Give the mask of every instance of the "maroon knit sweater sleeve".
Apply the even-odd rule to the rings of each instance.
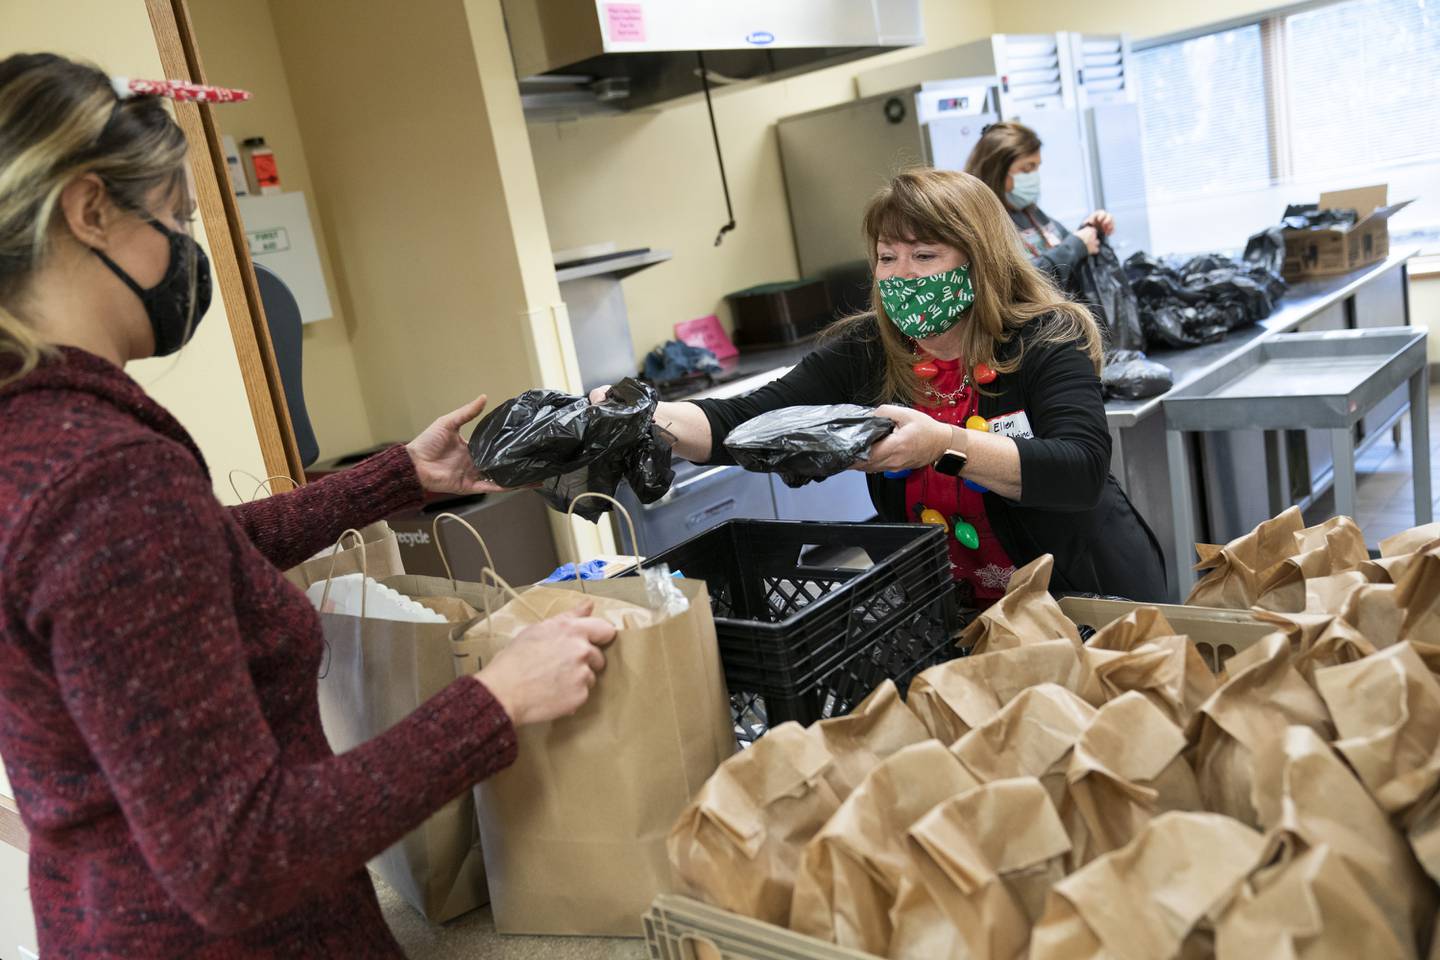
[[[336,541],[346,528],[365,526],[406,507],[418,505],[423,500],[423,489],[405,447],[397,445],[342,472],[332,474],[306,486],[229,509],[259,551],[279,569],[286,570],[299,564]]]
[[[22,613],[34,635],[48,637],[58,693],[112,790],[148,865],[170,896],[201,925],[215,934],[234,933],[281,914],[345,878],[470,785],[514,761],[515,732],[497,700],[473,677],[457,680],[387,732],[340,756],[300,760],[281,750],[265,716],[246,655],[255,649],[236,624],[230,565],[243,536],[215,500],[205,475],[182,447],[156,438],[96,454],[55,485],[23,534],[21,556],[47,575],[38,579]]]

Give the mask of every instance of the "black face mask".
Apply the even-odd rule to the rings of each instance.
[[[153,330],[156,356],[166,356],[175,353],[188,342],[210,304],[212,290],[209,260],[204,251],[192,237],[173,230],[154,219],[146,221],[168,239],[170,247],[169,263],[165,274],[158,284],[147,290],[140,287],[135,280],[102,251],[92,248],[92,252],[133,291],[141,301]],[[194,266],[194,301],[191,300],[191,276],[192,262]]]

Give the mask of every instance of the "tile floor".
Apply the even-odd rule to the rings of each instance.
[[[1408,417],[1402,421],[1402,443],[1397,446],[1384,437],[1357,459],[1356,520],[1366,535],[1366,542],[1373,550],[1380,540],[1414,526],[1414,491],[1411,464],[1411,436]],[[1429,407],[1431,446],[1432,493],[1435,497],[1434,514],[1440,520],[1440,381],[1431,385]],[[1318,523],[1334,515],[1333,491],[1325,494],[1306,513],[1306,523]]]

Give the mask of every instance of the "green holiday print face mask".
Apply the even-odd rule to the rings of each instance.
[[[923,339],[942,334],[956,325],[973,304],[974,292],[968,264],[953,270],[917,278],[895,277],[878,281],[878,286],[883,306],[892,323],[904,334],[913,339]]]

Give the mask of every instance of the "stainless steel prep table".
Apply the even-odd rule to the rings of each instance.
[[[1170,367],[1175,378],[1172,393],[1237,360],[1268,337],[1297,330],[1340,329],[1409,325],[1407,264],[1417,250],[1395,250],[1386,260],[1347,274],[1293,283],[1270,317],[1255,326],[1238,330],[1219,342],[1187,350],[1154,351],[1149,357]],[[1272,515],[1274,503],[1269,479],[1256,465],[1266,462],[1266,438],[1259,430],[1202,434],[1192,438],[1190,487],[1194,492],[1191,525],[1196,537],[1211,542],[1227,542]],[[1165,554],[1167,571],[1176,570],[1175,529],[1162,402],[1168,394],[1139,401],[1112,401],[1105,404],[1112,441],[1112,472],[1155,532]],[[1268,451],[1292,464],[1295,485],[1284,500],[1306,504],[1334,481],[1328,431],[1282,435],[1286,449]],[[1364,421],[1361,449],[1387,431],[1409,407],[1403,386]],[[1171,600],[1182,600],[1178,584],[1171,583]]]

